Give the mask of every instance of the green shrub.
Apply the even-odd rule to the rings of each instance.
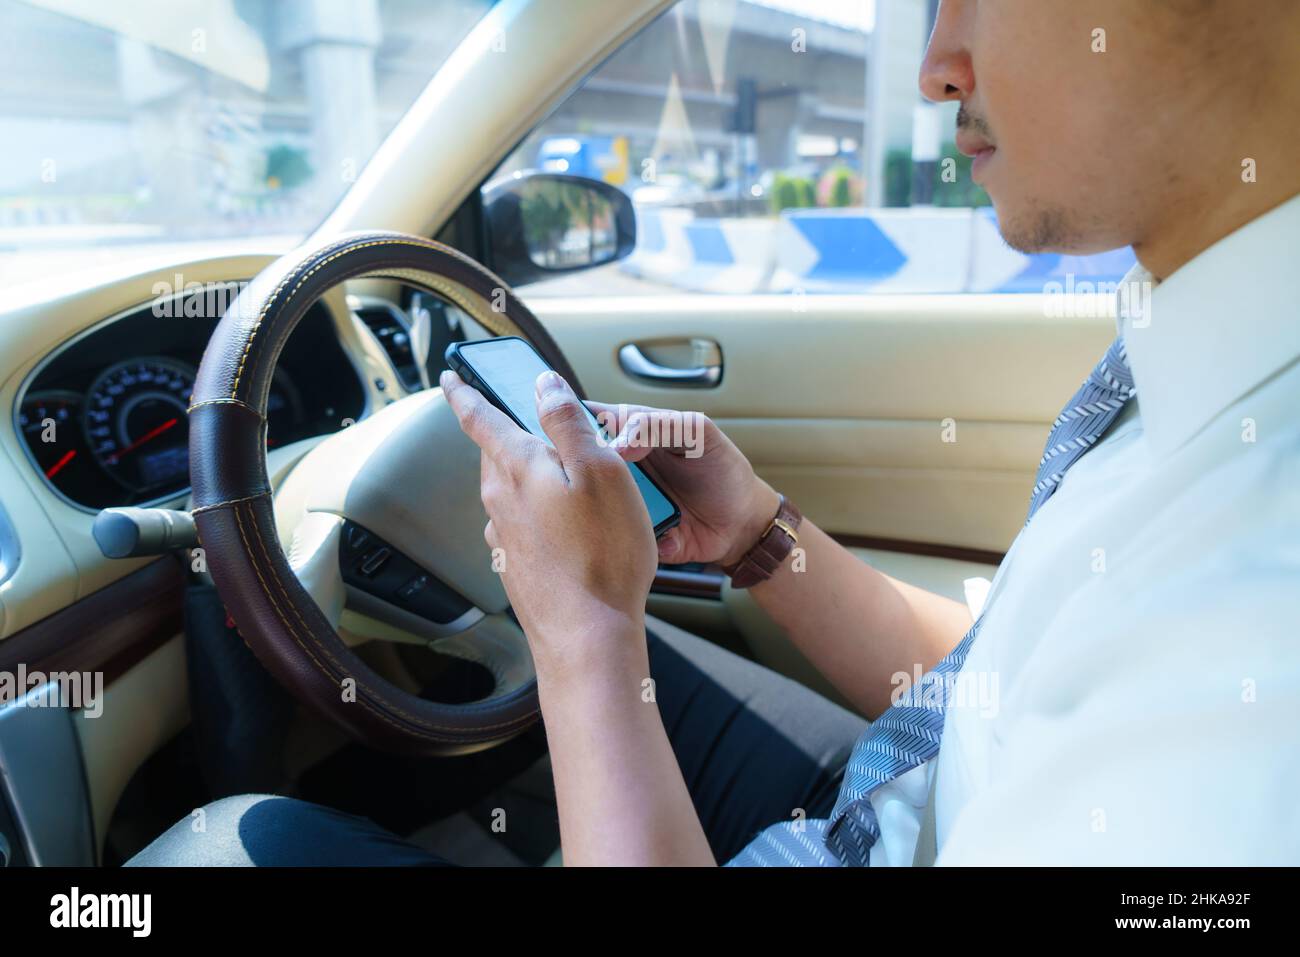
[[[307,159],[304,150],[285,144],[278,144],[267,150],[265,180],[273,188],[292,189],[310,180],[313,170]]]
[[[843,167],[838,167],[833,172],[828,205],[835,208],[843,208],[852,205],[852,194],[851,171]]]
[[[934,168],[935,183],[932,202],[935,207],[967,208],[992,205],[987,193],[970,179],[971,159],[960,154],[952,143],[945,143],[942,149],[940,162]],[[913,168],[910,152],[906,150],[894,150],[886,155],[884,201],[886,206],[905,207],[911,205]],[[945,182],[942,177],[945,158],[955,161],[955,182]]]
[[[812,207],[816,205],[814,184],[809,179],[778,172],[774,175],[772,187],[769,194],[769,208],[773,214],[778,214],[782,211],[788,209]]]

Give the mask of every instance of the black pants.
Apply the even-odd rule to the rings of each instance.
[[[799,684],[681,630],[656,623],[648,637],[650,669],[663,722],[709,843],[720,864],[732,858],[762,829],[802,811],[808,818],[825,817],[833,806],[847,759],[866,722]],[[194,865],[326,866],[331,865],[439,865],[447,862],[360,817],[292,798],[246,794],[214,802],[203,810],[201,832],[190,817],[180,821],[129,862],[127,866]]]

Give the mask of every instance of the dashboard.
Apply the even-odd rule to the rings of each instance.
[[[187,413],[198,364],[215,325],[239,287],[230,282],[155,301],[106,320],[61,346],[39,363],[17,395],[14,421],[29,459],[53,490],[69,503],[84,510],[165,502],[184,493],[189,486]],[[319,302],[306,314],[283,348],[268,399],[267,448],[334,431],[363,417],[367,398],[356,370],[340,344],[328,311]]]

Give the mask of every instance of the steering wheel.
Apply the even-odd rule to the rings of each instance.
[[[514,619],[482,533],[487,520],[479,496],[479,451],[462,433],[439,388],[401,398],[317,444],[272,491],[265,454],[268,392],[282,346],[311,306],[326,296],[343,296],[340,284],[358,278],[390,278],[429,291],[459,306],[493,334],[523,336],[582,394],[577,378],[556,343],[505,282],[466,256],[438,242],[400,233],[365,232],[298,249],[267,267],[242,291],[216,327],[200,364],[189,415],[193,513],[211,577],[240,634],[261,663],[299,700],[364,743],[384,750],[425,755],[465,753],[499,744],[526,729],[539,717],[536,678],[526,640]],[[387,678],[353,649],[372,638],[411,642],[482,665],[493,678],[487,695],[469,703],[441,703],[421,697],[413,680]]]

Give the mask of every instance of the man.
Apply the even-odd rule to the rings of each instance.
[[[994,202],[1005,240],[1022,251],[1086,254],[1131,244],[1140,262],[1125,288],[1153,291],[1143,310],[1121,310],[1117,340],[1054,426],[1023,529],[978,612],[874,572],[805,519],[796,530],[806,571],[785,560],[751,588],[755,599],[873,726],[751,664],[683,636],[646,636],[644,605],[657,560],[741,563],[778,514],[779,496],[710,422],[701,458],[635,442],[654,410],[615,416],[619,439],[603,446],[585,425],[575,396],[555,375],[538,380],[539,415],[555,448],[523,433],[449,372],[441,383],[465,431],[482,449],[487,542],[509,555],[504,583],[534,652],[567,864],[944,864],[1045,863],[1276,864],[1300,861],[1296,714],[1300,712],[1300,328],[1293,251],[1300,238],[1300,56],[1300,4],[1284,0],[1239,4],[1207,0],[943,0],[921,72],[927,98],[960,103],[958,143]],[[656,544],[622,459],[645,461],[682,506],[683,523]],[[369,863],[423,858],[350,821],[333,830],[343,858]],[[988,677],[999,691],[994,703],[961,694],[965,682]],[[894,676],[920,668],[930,675],[896,703]],[[166,835],[140,861],[160,860],[178,845]],[[787,536],[780,529],[764,537],[773,555]],[[657,704],[642,695],[647,676],[655,679]]]

